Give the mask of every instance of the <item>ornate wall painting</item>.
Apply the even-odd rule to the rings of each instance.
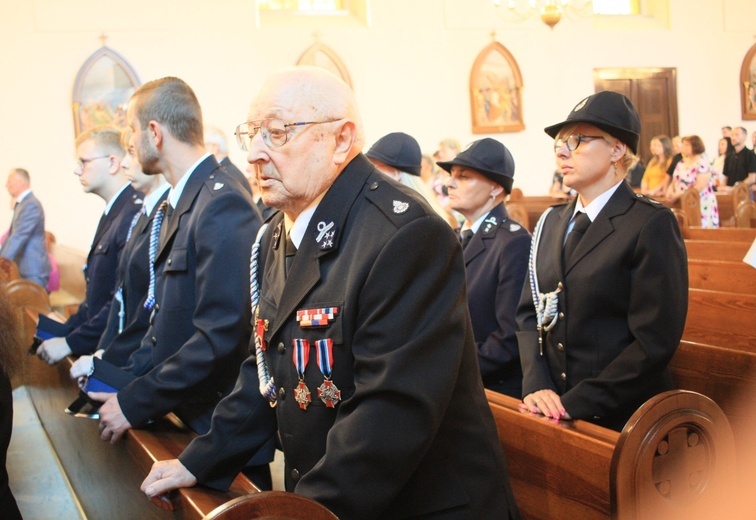
[[[747,120],[756,120],[756,44],[754,44],[746,54],[741,68],[740,83],[742,119]]]
[[[479,53],[474,63],[470,76],[470,93],[472,124],[473,134],[488,133],[515,132],[525,129],[522,111],[522,77],[516,61],[510,52],[500,43],[494,41]]]
[[[140,81],[135,71],[122,56],[110,48],[103,46],[90,56],[82,66],[77,75],[73,90],[73,111],[75,131],[76,136],[92,127],[105,124],[111,124],[121,128],[125,126],[125,119],[127,104],[134,90],[140,85]]]

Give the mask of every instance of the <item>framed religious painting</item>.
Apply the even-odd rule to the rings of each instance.
[[[76,136],[95,126],[107,124],[123,128],[125,124],[126,109],[129,100],[134,91],[140,84],[137,74],[124,58],[110,48],[103,46],[90,56],[79,70],[74,84],[72,104]]]
[[[756,43],[747,52],[742,64],[740,78],[741,105],[742,113],[742,119],[747,120],[756,120]]]
[[[509,51],[500,43],[494,41],[479,53],[472,67],[469,83],[472,121],[472,130],[474,134],[488,133],[517,132],[525,129],[522,110],[522,77],[517,62]]]
[[[327,70],[339,77],[348,85],[353,88],[348,70],[334,50],[319,42],[317,42],[304,51],[297,61],[296,65],[306,65],[319,67]]]

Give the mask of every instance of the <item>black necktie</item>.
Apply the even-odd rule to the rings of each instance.
[[[293,263],[295,256],[297,252],[297,248],[291,239],[289,234],[287,233],[286,239],[285,260],[285,272],[287,277],[290,270],[291,264]]]
[[[466,248],[472,238],[474,234],[474,232],[470,229],[465,229],[467,230],[463,230],[460,234],[460,242],[463,250]]]
[[[578,212],[574,219],[574,224],[572,230],[569,234],[563,249],[563,264],[566,265],[581,239],[591,223],[590,219],[585,212]]]

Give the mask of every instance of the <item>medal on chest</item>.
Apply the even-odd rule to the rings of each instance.
[[[329,338],[316,341],[316,347],[317,363],[321,372],[325,379],[318,389],[318,396],[325,405],[329,408],[335,408],[336,404],[341,400],[341,395],[340,391],[332,381],[333,353],[333,344],[332,339]]]
[[[295,399],[301,410],[306,410],[312,400],[311,393],[305,383],[304,377],[306,367],[309,361],[310,347],[309,341],[305,339],[293,339],[293,347],[292,358],[297,372],[298,380],[298,384],[294,390]]]

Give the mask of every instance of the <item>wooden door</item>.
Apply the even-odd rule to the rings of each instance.
[[[594,84],[596,92],[603,90],[617,91],[627,96],[635,105],[639,113],[641,121],[640,143],[638,152],[644,164],[648,164],[651,155],[649,149],[650,139],[657,135],[666,135],[671,138],[678,134],[678,121],[676,87],[676,68],[641,68],[639,69],[594,69]]]

